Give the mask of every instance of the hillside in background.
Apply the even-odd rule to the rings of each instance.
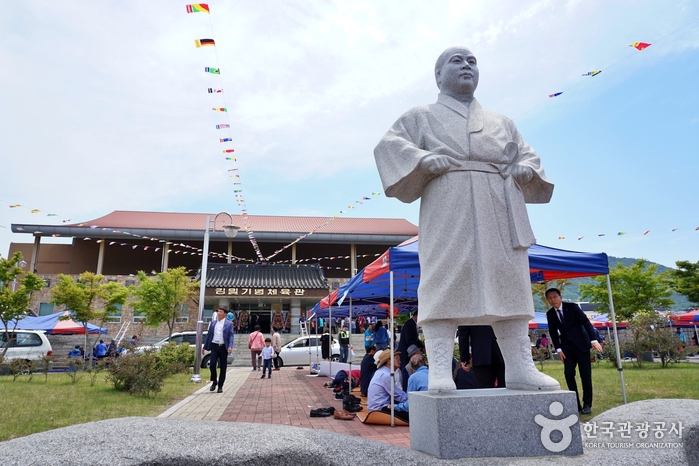
[[[577,302],[581,301],[580,295],[578,291],[578,285],[583,283],[588,284],[595,283],[592,278],[587,277],[585,278],[579,278],[571,280],[571,283],[562,293],[564,301],[573,302]],[[695,307],[685,297],[674,292],[671,298],[675,303],[671,308],[676,311],[682,311],[690,309]],[[624,257],[620,258],[609,256],[609,265],[610,269],[620,263],[626,267],[633,265],[638,259]],[[535,310],[538,312],[544,312],[548,310],[549,306],[541,301],[538,297],[534,297]],[[657,263],[659,273],[673,269],[667,267]],[[649,261],[649,264],[656,264],[654,263]]]

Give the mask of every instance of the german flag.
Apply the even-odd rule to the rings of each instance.
[[[198,39],[194,41],[197,48],[202,47],[208,47],[206,46],[214,47],[216,42],[212,39]]]
[[[210,13],[209,5],[207,4],[189,4],[191,5],[186,5],[186,9],[188,14],[191,13],[203,12],[204,13]]]

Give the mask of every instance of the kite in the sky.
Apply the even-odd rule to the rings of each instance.
[[[652,45],[651,43],[639,42],[634,42],[633,44],[629,44],[629,46],[635,48],[640,51]]]
[[[650,230],[646,230],[643,234],[644,235],[648,235],[646,234],[650,233]]]
[[[229,128],[231,127],[227,124],[218,124],[217,126],[216,124],[216,129],[222,129]]]
[[[59,216],[57,214],[53,214],[49,213],[49,214],[46,215],[48,216]]]
[[[625,232],[618,232],[617,235],[620,236],[624,235],[627,233]]]
[[[220,74],[220,69],[218,68],[209,67],[205,67],[205,72],[213,74]]]
[[[228,142],[232,142],[232,138],[220,138],[220,143]]]
[[[234,151],[234,149],[226,149],[222,151],[224,154],[229,153],[233,153]]]
[[[32,209],[31,212],[33,214],[42,212],[38,209]]]
[[[559,96],[564,92],[555,92],[557,93],[550,94],[549,97],[551,98]]]
[[[226,160],[236,161],[238,159],[230,157],[226,157]]]
[[[213,111],[223,112],[227,112],[227,108],[212,108]]]
[[[195,46],[198,48],[203,47],[214,47],[216,42],[212,39],[197,39],[193,42],[195,42]]]
[[[599,70],[595,70],[588,72],[582,75],[583,76],[595,76],[601,73],[603,71]]]
[[[208,88],[208,93],[223,93],[223,91],[222,89],[218,89]]]
[[[559,236],[558,238],[559,240],[563,240],[566,238],[563,236]]]
[[[187,14],[188,13],[196,13],[201,12],[206,13],[210,13],[209,4],[205,4],[201,3],[203,4],[194,4],[186,5]]]
[[[10,208],[14,208],[21,207],[21,205],[19,204],[12,204],[14,205],[9,205]]]

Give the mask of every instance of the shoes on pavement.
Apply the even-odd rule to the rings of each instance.
[[[218,388],[217,393],[222,393],[223,392],[222,388]]]
[[[270,379],[271,379],[271,374],[268,374],[267,378]]]
[[[326,411],[322,408],[317,408],[319,409],[314,409],[310,411],[310,417],[327,417],[333,415],[333,413]]]
[[[261,379],[264,379],[265,377],[264,373],[263,375],[262,373]]]
[[[343,409],[350,412],[355,413],[363,410],[363,407],[357,404],[343,404]]]
[[[345,410],[342,411],[338,411],[334,412],[334,416],[336,419],[345,420],[351,420],[355,418],[356,416],[355,412],[352,412]]]
[[[216,390],[217,383],[216,385],[216,383],[212,383],[211,388],[210,386],[210,391],[212,392]]]

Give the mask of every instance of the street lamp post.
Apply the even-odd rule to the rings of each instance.
[[[17,268],[18,267],[22,269],[28,264],[23,260],[20,261],[16,263]],[[16,287],[17,281],[16,276],[13,278],[11,291],[14,292]]]
[[[200,279],[200,285],[199,304],[195,345],[195,357],[194,372],[190,380],[191,382],[200,383],[201,381],[200,369],[202,357],[201,350],[202,350],[203,320],[203,316],[205,300],[206,277],[209,246],[209,230],[216,232],[216,224],[217,218],[221,215],[226,215],[230,218],[230,223],[222,227],[227,238],[232,238],[236,236],[239,227],[233,225],[233,218],[228,212],[221,212],[214,217],[213,224],[211,222],[210,215],[207,215],[206,220]]]

